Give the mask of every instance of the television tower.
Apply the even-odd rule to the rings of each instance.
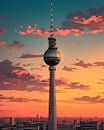
[[[49,47],[48,48],[44,54],[44,59],[45,63],[49,66],[50,75],[49,86],[49,107],[48,122],[48,130],[57,130],[57,126],[56,113],[56,95],[55,80],[55,74],[56,68],[55,66],[59,63],[61,59],[60,52],[59,52],[57,47],[56,46],[56,38],[54,36],[53,18],[53,0],[50,1],[51,5],[50,11],[51,19],[50,33],[50,37],[48,39],[49,43]]]

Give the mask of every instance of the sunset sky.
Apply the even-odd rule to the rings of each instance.
[[[50,0],[0,0],[0,116],[36,116],[37,113],[41,116],[48,116],[48,103],[49,77],[49,73],[48,66],[44,63],[43,58],[43,53],[47,50],[48,46],[48,41],[50,25]],[[60,63],[57,67],[56,73],[55,78],[56,76],[57,103],[57,117],[71,116],[78,117],[84,116],[93,117],[104,117],[104,0],[54,0],[54,20],[55,36],[57,40],[57,45],[61,53],[62,58]]]

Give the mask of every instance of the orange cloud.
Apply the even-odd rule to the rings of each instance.
[[[75,34],[73,35],[78,36],[85,33],[85,32],[81,30],[76,28],[77,29],[73,29],[71,30],[72,34]]]
[[[11,72],[14,73],[19,76],[23,75],[24,74],[28,74],[28,71],[26,70],[21,70],[15,69]]]

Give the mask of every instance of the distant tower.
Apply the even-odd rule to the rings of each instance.
[[[44,53],[44,60],[47,65],[49,65],[50,76],[49,87],[49,108],[48,123],[48,130],[57,130],[57,126],[56,115],[56,95],[55,80],[55,72],[56,68],[55,66],[59,63],[61,59],[60,52],[59,52],[57,47],[56,46],[56,38],[54,38],[54,34],[53,21],[53,0],[51,0],[51,22],[50,33],[50,37],[48,38],[49,44],[48,50]]]

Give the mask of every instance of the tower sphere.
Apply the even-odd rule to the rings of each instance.
[[[52,65],[56,65],[60,62],[61,58],[60,51],[59,53],[58,48],[49,48],[44,54],[44,60],[46,64],[51,66]]]

